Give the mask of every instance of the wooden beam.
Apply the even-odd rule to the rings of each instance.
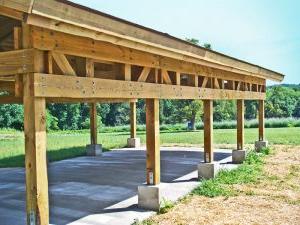
[[[19,97],[17,98],[13,96],[0,96],[0,104],[23,104],[23,98]]]
[[[244,146],[244,107],[244,100],[239,100],[241,99],[237,100],[237,150],[243,150]]]
[[[34,46],[35,48],[47,51],[49,50],[59,52],[63,54],[73,55],[101,60],[110,61],[153,68],[165,69],[169,71],[178,71],[189,74],[200,74],[205,76],[221,78],[224,79],[241,80],[254,83],[264,83],[264,79],[247,74],[239,74],[238,72],[234,72],[230,69],[226,70],[223,68],[214,68],[203,65],[196,64],[182,60],[178,60],[158,55],[152,54],[148,52],[136,50],[112,44],[105,42],[97,41],[63,33],[35,27],[33,29]]]
[[[0,5],[11,9],[23,12],[29,13],[31,10],[33,2],[32,0],[2,0],[0,3]]]
[[[258,122],[259,128],[259,141],[263,141],[265,138],[265,120],[264,122],[265,118],[263,117],[265,117],[264,100],[259,100],[258,111],[259,111],[258,114],[259,124]]]
[[[0,91],[6,91],[4,92],[14,93],[15,89],[15,85],[14,81],[0,81]]]
[[[14,49],[17,50],[21,49],[22,47],[22,28],[20,27],[14,27]],[[19,75],[15,75],[15,96],[17,97],[21,97],[23,94],[23,88],[22,77]]]
[[[110,80],[106,79],[68,76],[61,76],[46,74],[37,74],[35,76],[35,83],[34,90],[37,96],[49,98],[75,98],[81,99],[85,98],[89,99],[98,98],[114,98],[123,99],[146,98],[171,99],[265,99],[265,93],[237,91],[206,88],[201,88],[185,86],[149,83],[145,83],[130,81]]]
[[[95,103],[91,103],[90,106],[90,131],[91,145],[96,145],[97,143],[97,104]],[[89,77],[94,77],[94,69],[95,71],[94,61],[91,59],[86,59],[86,76]]]
[[[1,15],[12,18],[18,20],[22,21],[24,17],[24,16],[23,12],[20,12],[10,8],[0,5],[0,15]]]
[[[214,88],[219,89],[220,89],[220,86],[217,78],[214,78]]]
[[[150,185],[156,185],[160,183],[160,149],[159,126],[159,100],[157,99],[146,99],[146,139],[147,157],[146,161],[147,173],[147,184]]]
[[[125,64],[125,79],[123,80],[127,81],[131,81],[131,74],[132,76],[131,65],[129,64]]]
[[[176,85],[181,85],[181,73],[180,72],[176,72]]]
[[[58,66],[64,75],[76,76],[76,73],[70,64],[68,60],[65,55],[60,53],[54,52],[52,52],[52,56]]]
[[[163,69],[161,71],[163,79],[163,81],[167,84],[172,85],[172,82],[169,75],[167,70]]]
[[[203,82],[201,86],[202,88],[206,88],[206,86],[208,82],[208,77],[204,77]]]
[[[148,67],[144,67],[137,81],[140,82],[146,82],[146,81],[151,70],[152,69]]]
[[[35,72],[34,63],[33,59],[35,54],[39,51],[31,49],[25,49],[23,50],[19,50],[4,52],[0,52],[0,76],[3,75],[11,75],[27,73]]]
[[[45,98],[38,98],[34,96],[34,74],[28,73],[23,75],[24,94],[23,98],[24,108],[24,123],[25,145],[25,160],[26,182],[26,199],[27,221],[27,225],[49,225],[49,208],[48,185],[47,167],[46,144],[47,137],[46,136],[46,103]],[[31,31],[30,26],[23,24],[22,27],[22,46],[25,48],[32,48]],[[44,72],[45,68],[44,56],[43,52],[37,51],[33,58],[34,69],[35,71]]]
[[[214,161],[213,146],[213,101],[211,100],[204,100],[204,160],[206,163],[210,163]]]
[[[131,138],[136,138],[137,122],[136,115],[137,117],[136,112],[136,102],[131,102],[130,105],[130,132]]]

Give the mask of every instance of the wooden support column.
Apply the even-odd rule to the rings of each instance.
[[[258,116],[259,122],[259,141],[263,141],[265,138],[265,130],[264,132],[265,127],[264,122],[265,124],[264,120],[265,114],[264,104],[264,100],[259,100]]]
[[[159,125],[159,100],[157,99],[146,99],[146,137],[147,157],[146,161],[147,173],[147,184],[150,185],[156,185],[160,183],[160,148]]]
[[[97,103],[91,103],[90,106],[90,135],[91,145],[97,145]],[[87,58],[86,61],[86,76],[89,77],[94,77],[94,61],[91,59]]]
[[[204,100],[204,160],[206,163],[210,163],[214,161],[213,150],[213,101],[211,100]]]
[[[130,132],[131,138],[136,138],[137,121],[136,118],[136,102],[131,102],[130,105]]]
[[[46,146],[46,103],[45,98],[36,98],[33,90],[34,84],[34,74],[23,74],[23,86],[24,95],[23,99],[24,107],[24,123],[25,145],[25,160],[26,182],[26,199],[27,221],[28,225],[49,225],[49,208],[48,185],[47,167]],[[31,48],[31,37],[30,26],[23,24],[22,31],[22,38],[23,48]],[[43,52],[36,52],[34,60],[34,72],[44,72],[44,56]]]
[[[242,150],[244,146],[244,100],[237,100],[237,150]]]

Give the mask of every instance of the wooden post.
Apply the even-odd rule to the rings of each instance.
[[[97,103],[91,103],[90,106],[90,135],[91,145],[96,145],[97,143]],[[89,77],[94,77],[94,61],[91,59],[87,58],[86,61],[86,76]]]
[[[157,99],[147,99],[146,102],[146,135],[147,157],[146,163],[147,171],[147,184],[150,185],[156,185],[160,183],[160,148],[159,125],[159,100]]]
[[[264,125],[264,118],[265,114],[264,105],[264,100],[259,100],[259,114],[258,112],[259,116],[258,115],[259,119],[259,141],[263,141],[265,139],[264,134],[265,136]]]
[[[136,113],[136,102],[131,102],[130,105],[130,130],[131,138],[136,138],[136,130],[137,126]]]
[[[214,161],[213,148],[213,101],[211,100],[204,100],[204,160],[206,163],[210,163]]]
[[[244,146],[244,100],[237,100],[237,150],[242,150]]]
[[[34,96],[33,88],[34,84],[34,74],[23,74],[23,88],[24,94],[23,98],[24,108],[24,123],[25,145],[25,160],[26,182],[26,199],[27,221],[27,225],[49,225],[49,208],[48,185],[47,167],[46,146],[46,103],[45,98],[38,98]],[[30,30],[30,26],[23,24],[22,29],[22,42],[23,48],[28,48],[32,47],[31,35]],[[35,55],[34,62],[34,72],[45,72],[44,56],[43,52],[39,52]]]

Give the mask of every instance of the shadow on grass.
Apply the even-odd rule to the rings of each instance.
[[[86,154],[86,150],[85,146],[78,146],[76,147],[64,148],[56,150],[48,150],[47,153],[48,162],[60,161],[61,160],[78,157],[87,155]],[[13,156],[0,159],[0,168],[23,167],[24,167],[25,163],[25,157],[24,153],[19,155]],[[105,148],[103,148],[103,152],[109,151],[111,149]]]

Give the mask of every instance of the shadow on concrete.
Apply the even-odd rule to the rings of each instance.
[[[132,197],[137,194],[137,186],[145,182],[146,172],[146,152],[141,150],[115,150],[104,153],[102,157],[81,157],[50,163],[49,167],[50,213],[51,216],[50,223],[55,224],[66,224],[92,214],[107,213],[113,211],[125,211],[129,208],[111,209],[106,208]],[[0,169],[0,220],[2,225],[18,225],[25,224],[25,197],[24,168],[13,168],[11,169]],[[183,181],[173,181],[178,178],[195,171],[199,162],[203,161],[203,152],[197,151],[178,150],[174,151],[166,150],[161,149],[161,181],[167,183],[185,182]],[[230,153],[215,152],[215,160],[219,161],[231,155]]]

